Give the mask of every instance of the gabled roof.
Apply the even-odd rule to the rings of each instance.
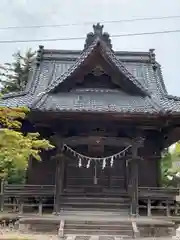
[[[83,51],[65,50],[52,50],[44,49],[41,45],[38,52],[37,61],[33,66],[26,89],[19,93],[14,93],[6,94],[0,104],[2,106],[14,107],[19,106],[28,106],[29,108],[41,111],[62,111],[77,112],[88,111],[92,112],[143,113],[156,114],[160,113],[167,114],[180,114],[180,98],[168,95],[163,79],[160,65],[156,62],[153,50],[146,52],[113,52],[111,42],[107,33],[102,33],[102,26],[96,25],[94,28],[94,32],[87,35],[85,47]],[[117,92],[110,89],[79,89],[66,93],[58,93],[54,94],[53,91],[58,85],[67,80],[76,70],[80,68],[82,63],[90,56],[97,47],[100,46],[101,53],[112,65],[117,67],[118,71],[122,72],[126,77],[129,82],[143,93],[138,96],[131,96],[120,91]]]
[[[99,36],[97,36],[90,46],[82,52],[81,56],[80,56],[74,64],[70,67],[68,71],[67,71],[53,82],[53,83],[49,85],[45,92],[47,93],[52,92],[56,89],[57,86],[64,82],[71,76],[72,76],[75,71],[79,68],[81,68],[82,64],[91,56],[98,46],[102,56],[109,59],[110,63],[112,64],[125,76],[130,83],[136,87],[139,91],[145,95],[149,94],[148,93],[148,90],[144,88],[144,86],[139,82],[137,80],[127,69],[121,61],[117,59],[113,51],[102,40]]]

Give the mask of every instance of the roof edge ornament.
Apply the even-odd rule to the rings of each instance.
[[[93,31],[95,32],[91,32],[87,34],[85,43],[84,48],[85,49],[87,49],[93,42],[96,38],[98,38],[105,42],[106,43],[108,47],[112,49],[112,46],[110,36],[108,33],[104,32],[103,31],[104,25],[100,25],[100,23],[95,24],[97,25],[93,25]]]
[[[157,69],[157,65],[156,58],[155,49],[149,49],[149,54],[150,62],[152,65],[153,70],[155,71]]]
[[[39,66],[43,58],[44,48],[44,46],[43,45],[39,45],[39,48],[37,52],[36,61],[37,66]]]

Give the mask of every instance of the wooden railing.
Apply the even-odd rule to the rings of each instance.
[[[180,205],[176,200],[176,196],[179,195],[180,191],[178,188],[174,188],[156,187],[147,188],[145,187],[140,187],[139,190],[139,198],[140,202],[139,206],[139,210],[140,214],[144,209],[147,216],[158,215],[164,215],[168,216],[175,215],[179,215],[180,211]]]
[[[55,185],[14,185],[6,184],[1,188],[0,197],[0,207],[1,211],[5,210],[7,207],[14,211],[18,211],[22,213],[26,207],[32,207],[38,209],[38,213],[42,215],[43,208],[49,206],[52,208],[54,203],[53,200],[55,192]],[[148,215],[146,216],[151,216],[154,214],[154,210],[156,210],[155,214],[162,213],[168,216],[173,215],[177,215],[180,211],[180,204],[176,202],[176,196],[179,195],[179,189],[175,188],[157,188],[153,187],[149,188],[141,187],[139,189],[139,212]],[[128,192],[126,191],[109,189],[111,190],[105,192],[106,197],[110,196],[113,197],[122,197],[120,196],[128,197]],[[65,191],[62,196],[62,197],[69,194]],[[78,193],[83,196],[84,192]],[[77,194],[76,190],[74,189],[76,193]],[[52,201],[46,201],[51,200]]]
[[[14,211],[18,211],[22,214],[25,207],[33,207],[38,208],[38,212],[41,214],[43,210],[43,207],[51,205],[52,206],[53,206],[53,202],[50,204],[46,202],[49,199],[53,199],[54,197],[55,188],[54,185],[22,185],[6,184],[1,186],[0,201],[0,207],[2,212],[6,207],[10,208]]]
[[[173,198],[180,193],[180,190],[177,188],[173,188],[157,187],[139,187],[139,197],[142,198],[149,198],[149,197],[153,199],[161,200],[166,199],[171,199]]]
[[[8,185],[4,185],[3,192],[5,195],[10,196],[29,196],[47,196],[54,195],[54,185],[22,185],[6,184]]]

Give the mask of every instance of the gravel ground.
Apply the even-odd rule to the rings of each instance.
[[[60,239],[56,236],[48,235],[44,235],[28,234],[22,234],[15,232],[17,233],[4,233],[2,234],[1,232],[0,239],[1,240],[9,240],[13,239],[13,240],[17,238],[17,240],[22,240],[20,239],[25,240],[23,239],[28,240],[58,240]]]
[[[19,240],[23,239],[30,240],[59,240],[61,239],[56,236],[58,235],[52,235],[30,234],[21,234],[17,232],[10,232],[12,233],[6,232],[1,232],[0,235],[0,240],[7,240],[17,238]],[[168,238],[162,237],[164,238],[140,238],[135,240],[172,240],[172,238]],[[66,240],[84,240],[88,238],[86,237],[76,237],[70,236],[72,237],[67,237]],[[98,236],[94,236],[87,239],[91,240],[99,240],[99,238]],[[105,240],[112,240],[113,238],[111,237],[108,238],[104,237],[103,238]],[[120,238],[115,238],[113,239],[116,240],[120,240]],[[100,238],[102,239],[102,237]],[[132,240],[134,240],[133,238]]]

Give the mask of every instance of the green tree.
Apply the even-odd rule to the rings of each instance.
[[[39,161],[41,160],[40,154],[43,149],[48,150],[53,148],[54,146],[51,145],[48,140],[41,139],[39,133],[28,133],[24,135],[20,130],[21,128],[21,120],[26,119],[26,114],[30,111],[25,108],[14,108],[0,107],[0,122],[1,126],[0,131],[0,175],[1,178],[8,178],[12,174],[18,171],[22,173],[27,169],[30,155]]]
[[[0,66],[0,82],[2,85],[3,86],[1,90],[2,93],[15,92],[24,90],[25,87],[27,83],[28,79],[29,72],[33,61],[35,57],[35,52],[33,52],[30,48],[25,54],[25,56],[21,56],[23,55],[18,51],[17,53],[13,54],[14,61],[11,63],[5,63],[4,65]]]
[[[169,173],[169,171],[172,167],[172,155],[169,151],[169,149],[165,149],[162,154],[161,163],[161,171],[162,181],[162,185],[167,186],[170,184],[170,180],[168,179]]]
[[[176,184],[175,177],[177,173],[180,173],[180,142],[176,142],[178,143],[175,143],[174,149],[170,151],[170,149],[165,149],[165,150],[162,155],[161,164],[162,179],[163,185],[172,185]]]

